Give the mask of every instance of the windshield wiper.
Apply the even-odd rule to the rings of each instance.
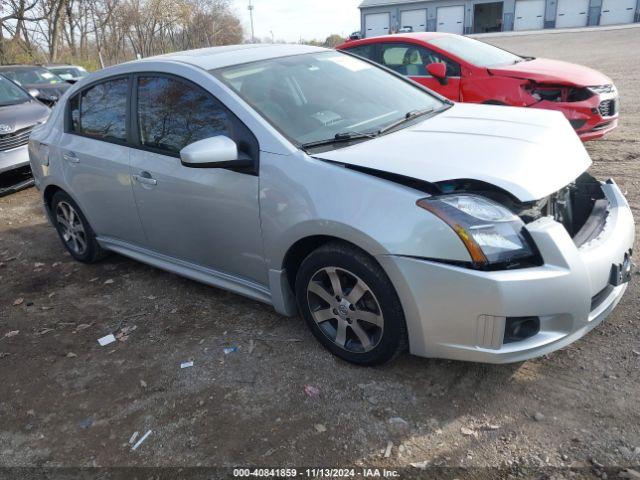
[[[315,141],[306,143],[301,145],[301,148],[306,149],[320,146],[331,145],[338,143],[346,142],[355,140],[375,138],[377,133],[346,132],[345,132],[338,133],[332,138]]]
[[[405,123],[406,122],[427,114],[433,113],[435,109],[433,108],[427,108],[429,109],[418,110],[414,110],[406,113],[404,117],[399,120],[388,125],[378,130],[377,134],[380,135],[385,133]]]

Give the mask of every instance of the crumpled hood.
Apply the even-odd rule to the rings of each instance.
[[[564,187],[589,168],[591,161],[582,143],[562,113],[549,110],[467,104],[455,104],[452,108],[422,122],[393,133],[347,147],[315,155],[316,158],[387,172],[430,182],[460,179],[472,179],[482,181],[504,189],[522,201],[538,200]]]
[[[529,79],[539,83],[550,83],[583,87],[586,86],[596,86],[612,84],[612,80],[605,75],[588,67],[561,61],[537,58],[536,59],[506,66],[502,66],[488,69],[491,74],[519,78]]]

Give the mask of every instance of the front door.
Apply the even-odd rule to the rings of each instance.
[[[391,69],[401,74],[409,77],[413,80],[446,97],[455,101],[459,100],[460,84],[460,67],[457,63],[430,49],[414,44],[393,42],[382,44],[380,53],[382,64]],[[447,77],[443,82],[429,75],[426,67],[431,63],[444,63],[447,68]]]
[[[133,122],[139,147],[131,151],[131,174],[137,206],[148,241],[148,248],[160,254],[221,272],[266,284],[266,270],[263,258],[258,196],[259,184],[256,171],[235,171],[219,168],[192,168],[182,165],[179,155],[180,150],[192,142],[224,134],[237,143],[241,151],[257,161],[259,153],[257,142],[246,126],[215,98],[199,86],[178,77],[158,74],[141,74],[135,77],[134,96],[137,100],[136,114]]]
[[[77,202],[97,235],[112,237],[139,245],[145,240],[136,209],[129,172],[129,161],[130,149],[127,145],[127,135],[126,120],[128,108],[129,76],[124,76],[107,80],[88,87],[69,100],[70,116],[66,130],[62,135],[58,153],[66,181]]]

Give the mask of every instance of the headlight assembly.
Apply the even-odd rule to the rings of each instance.
[[[469,253],[475,266],[485,266],[490,264],[503,263],[534,256],[534,251],[523,234],[524,224],[520,218],[498,203],[477,195],[469,194],[454,194],[426,198],[419,200],[417,205],[432,213],[449,225],[463,242]]]

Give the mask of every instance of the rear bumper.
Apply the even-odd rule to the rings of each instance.
[[[380,256],[379,260],[395,284],[405,311],[411,352],[421,356],[492,363],[504,363],[521,361],[548,353],[563,347],[582,337],[606,318],[619,302],[626,289],[626,284],[609,287],[612,265],[622,263],[633,245],[635,230],[633,219],[628,204],[615,184],[604,184],[603,189],[610,203],[607,221],[603,230],[597,237],[578,248],[562,225],[550,218],[542,218],[526,226],[542,256],[544,264],[538,267],[490,272],[473,270],[436,262],[390,255]],[[503,344],[506,317],[539,317],[540,331],[527,339]]]
[[[24,145],[14,149],[5,151],[0,151],[0,173],[15,169],[29,165],[28,146]]]
[[[617,93],[596,95],[586,100],[578,102],[561,102],[541,101],[529,107],[536,108],[561,111],[573,126],[582,141],[588,141],[600,138],[612,131],[618,126],[619,99]]]

